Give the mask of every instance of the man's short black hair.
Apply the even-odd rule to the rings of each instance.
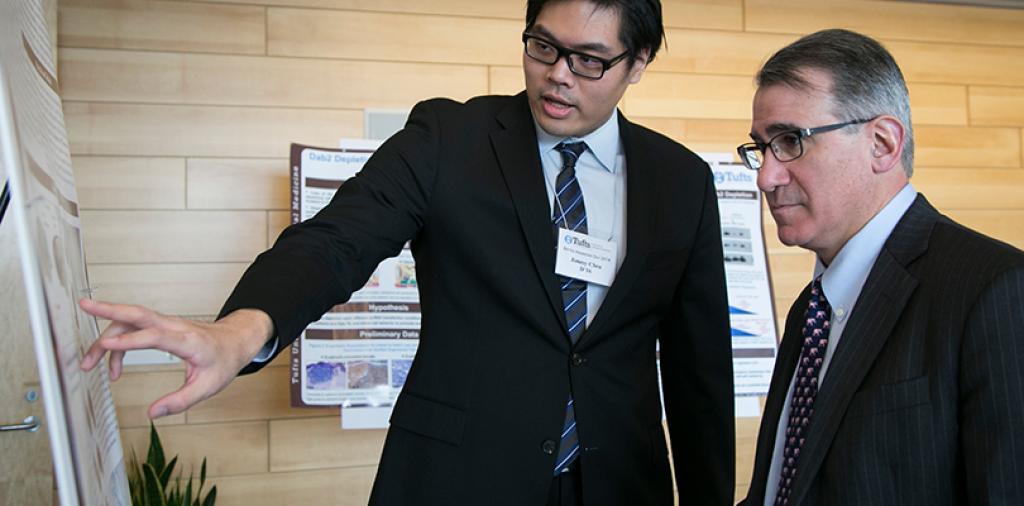
[[[628,53],[630,63],[635,62],[639,56],[641,51],[645,49],[649,50],[647,63],[651,62],[660,48],[664,35],[664,29],[662,19],[662,10],[660,0],[585,0],[598,8],[605,9],[614,9],[620,15],[620,29],[619,38]],[[568,0],[528,0],[526,14],[526,30],[531,28],[545,5],[551,3]]]

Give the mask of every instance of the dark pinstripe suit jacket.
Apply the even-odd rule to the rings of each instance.
[[[943,217],[920,194],[888,239],[870,273],[852,313],[819,394],[792,493],[790,505],[869,505],[1024,504],[1024,252],[979,234]],[[800,320],[809,295],[806,288],[789,312],[759,434],[751,487],[745,505],[762,505],[779,417],[800,350]]]

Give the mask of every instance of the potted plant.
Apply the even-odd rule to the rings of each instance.
[[[180,473],[172,478],[178,459],[176,455],[168,463],[165,459],[164,451],[156,429],[151,422],[150,427],[150,443],[145,462],[140,463],[133,448],[129,464],[128,475],[131,498],[133,506],[213,506],[216,499],[217,486],[212,486],[204,498],[202,492],[205,485],[206,473],[206,458],[202,462],[198,488],[193,490],[193,475],[190,473],[187,479],[183,479]]]

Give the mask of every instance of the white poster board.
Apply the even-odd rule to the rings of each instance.
[[[773,370],[777,348],[777,330],[762,222],[762,196],[756,184],[756,174],[733,160],[733,155],[728,153],[707,153],[700,155],[710,164],[714,176],[718,202],[722,237],[733,353],[733,370],[737,417],[755,417],[760,415],[759,397],[767,394]]]
[[[81,225],[53,58],[41,4],[37,1],[0,1],[0,158],[12,197],[4,219],[14,226],[29,306],[25,316],[32,328],[59,498],[62,505],[128,505],[130,501],[116,416],[105,368],[101,367],[84,374],[79,367],[81,357],[98,335],[96,321],[78,308],[76,300],[89,294],[81,236]]]
[[[735,417],[760,417],[761,411],[759,397],[767,394],[777,352],[777,332],[767,256],[763,233],[761,194],[756,184],[756,175],[737,162],[730,153],[697,153],[710,165],[714,177],[719,209],[733,357]],[[659,388],[661,385],[659,359]],[[661,415],[665,420],[664,407]]]

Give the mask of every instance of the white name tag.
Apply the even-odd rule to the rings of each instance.
[[[555,270],[556,274],[604,286],[610,286],[614,278],[617,264],[617,244],[613,241],[607,241],[566,229],[560,227],[557,243],[557,253]]]

